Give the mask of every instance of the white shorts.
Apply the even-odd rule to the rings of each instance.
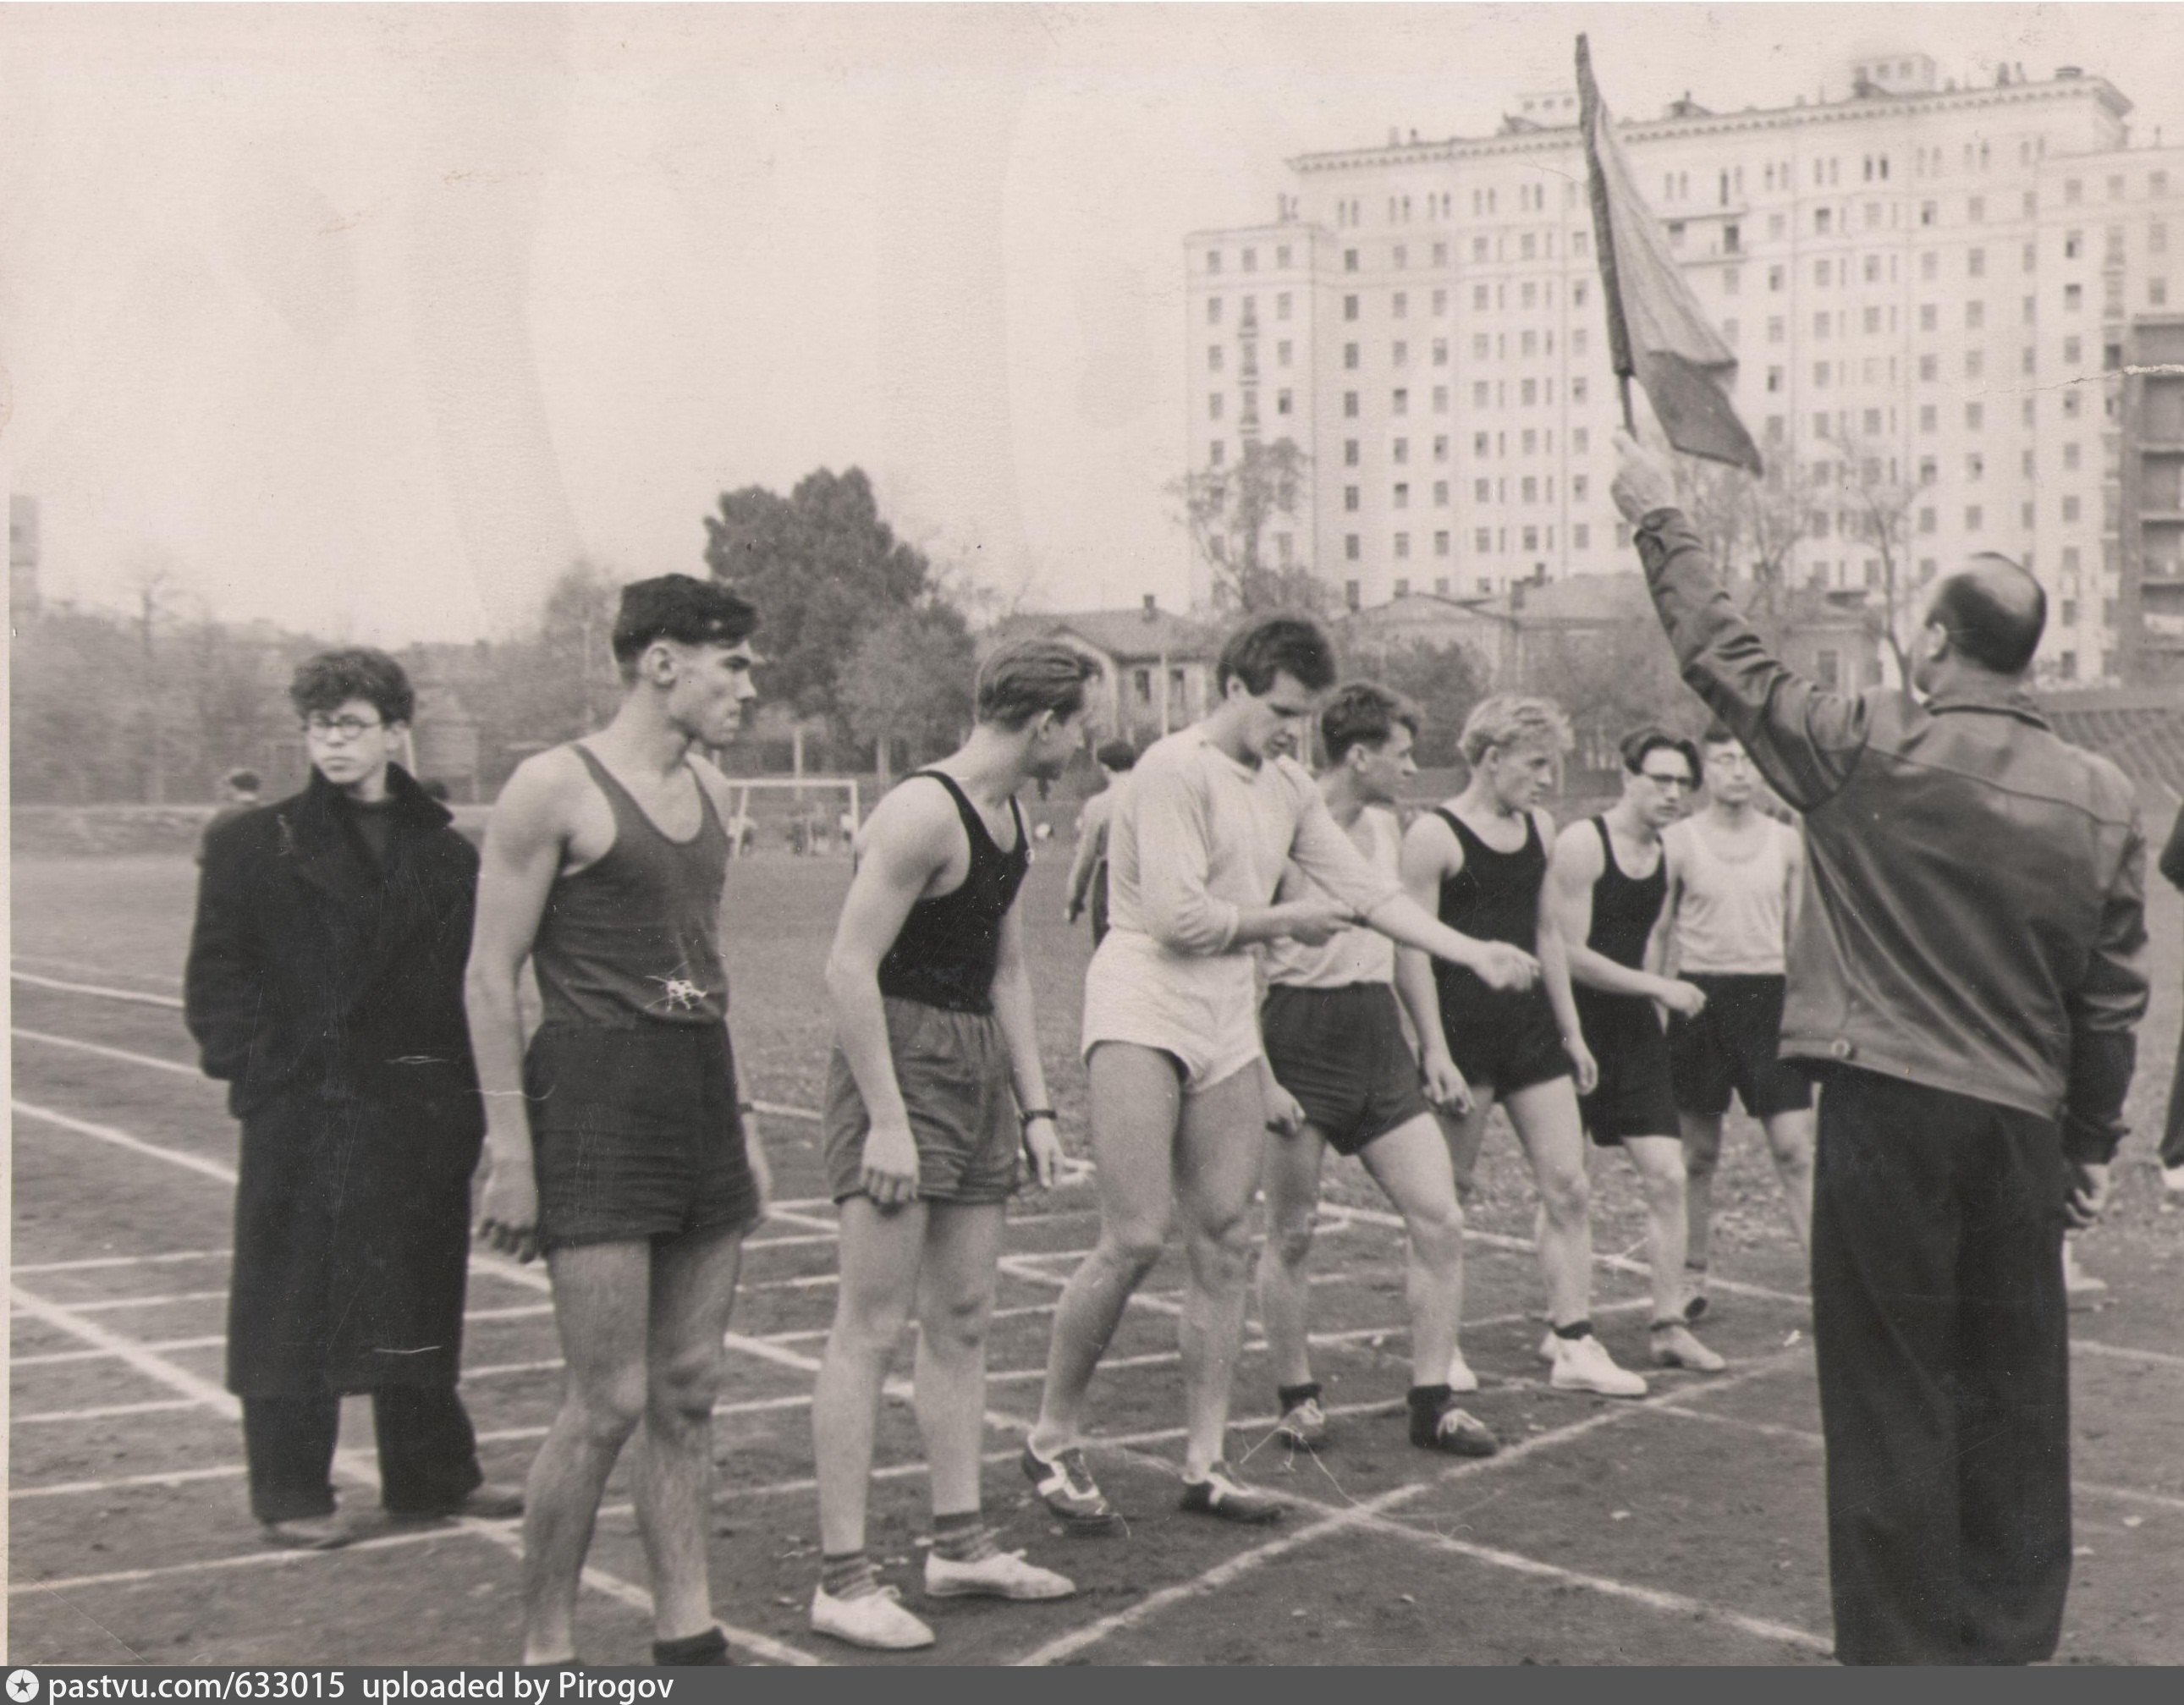
[[[1086,1058],[1100,1042],[1126,1042],[1167,1052],[1181,1064],[1186,1094],[1200,1093],[1256,1063],[1262,1056],[1256,971],[1251,955],[1189,956],[1173,953],[1145,934],[1117,929],[1106,935],[1087,970],[1082,1046]]]

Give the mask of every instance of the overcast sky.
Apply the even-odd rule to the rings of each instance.
[[[114,603],[147,563],[164,563],[216,611],[377,641],[467,638],[522,624],[559,566],[585,553],[625,575],[701,569],[702,517],[722,490],[753,482],[783,489],[815,465],[866,467],[899,532],[1005,595],[1055,608],[1184,596],[1185,549],[1160,488],[1183,464],[1183,233],[1271,219],[1286,155],[1383,142],[1392,125],[1431,136],[1486,134],[1521,92],[1567,86],[1574,32],[1589,30],[1604,89],[1619,114],[1647,117],[1682,91],[1717,109],[1844,93],[1855,54],[1913,47],[1968,81],[2013,60],[2039,79],[2067,62],[2109,76],[2136,103],[2134,139],[2184,141],[2184,7],[2042,6],[923,8],[0,8],[0,329],[13,398],[0,473],[41,500],[48,594]]]

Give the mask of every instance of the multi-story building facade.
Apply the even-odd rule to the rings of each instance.
[[[2059,680],[2113,680],[2151,657],[2125,629],[2139,606],[2141,536],[2175,541],[2158,521],[2126,538],[2126,354],[2184,303],[2184,148],[2131,146],[2127,99],[2106,80],[2066,66],[2048,81],[1942,86],[1931,59],[1911,54],[1858,64],[1847,99],[1724,114],[1682,99],[1664,117],[1620,125],[1635,174],[1702,303],[1740,359],[1735,403],[1807,517],[1789,567],[1798,586],[1880,594],[1889,577],[1863,511],[1871,493],[1886,518],[1900,614],[1932,577],[1972,551],[1997,550],[2030,564],[2052,596],[2046,667]],[[1532,97],[1492,137],[1389,144],[1296,158],[1274,223],[1189,237],[1188,447],[1193,468],[1234,463],[1251,440],[1294,439],[1312,458],[1307,494],[1261,541],[1268,564],[1307,565],[1353,608],[1402,595],[1494,596],[1517,582],[1632,566],[1608,491],[1620,405],[1610,365],[1574,96]]]

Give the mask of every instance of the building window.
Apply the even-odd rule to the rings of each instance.
[[[1392,500],[1393,508],[1400,509],[1408,508],[1409,485],[1406,482],[1397,482],[1393,486]]]
[[[1343,317],[1346,321],[1356,321],[1359,317],[1359,306],[1360,299],[1356,294],[1347,294],[1343,298]]]
[[[1434,536],[1434,551],[1436,557],[1446,558],[1450,554],[1451,534],[1447,530],[1437,530]],[[1436,591],[1446,593],[1447,584],[1446,579],[1436,582]]]
[[[1218,421],[1223,418],[1223,398],[1221,393],[1217,393],[1208,395],[1208,415],[1211,420]]]
[[[1920,355],[1918,371],[1919,380],[1930,382],[1938,379],[1938,356],[1930,353]]]
[[[1221,440],[1211,441],[1208,447],[1208,465],[1214,467],[1222,467],[1225,460],[1225,442]]]
[[[1839,652],[1832,649],[1822,648],[1816,653],[1815,671],[1819,683],[1824,689],[1835,690],[1841,687],[1841,659]]]
[[[2074,336],[2064,340],[2063,349],[2064,364],[2073,366],[2081,361],[2082,350],[2082,342],[2080,337]]]
[[[1449,452],[1449,437],[1445,434],[1437,434],[1433,440],[1433,458],[1435,462],[1446,462]]]
[[[1285,320],[1290,318],[1291,295],[1288,293],[1280,293],[1276,297],[1276,316],[1278,320]]]
[[[1976,401],[1966,404],[1965,423],[1967,429],[1975,431],[1983,429],[1983,404]]]
[[[1217,297],[1207,298],[1207,324],[1218,326],[1222,322],[1223,310],[1223,299]]]
[[[1359,414],[1359,404],[1358,393],[1353,391],[1344,393],[1343,412],[1345,418],[1357,418]]]
[[[1394,555],[1396,560],[1407,560],[1410,555],[1409,544],[1410,537],[1407,532],[1400,532],[1393,535]],[[1407,592],[1407,582],[1397,582],[1397,596]]]
[[[1393,293],[1391,300],[1391,315],[1393,318],[1401,319],[1407,317],[1407,294],[1402,291]]]
[[[1355,439],[1348,439],[1344,442],[1344,464],[1347,466],[1357,466],[1360,460],[1360,442]]]
[[[1391,347],[1391,365],[1399,367],[1407,364],[1407,343],[1404,341],[1396,341]]]
[[[1491,531],[1485,527],[1474,529],[1474,551],[1482,554],[1491,554]]]
[[[1356,272],[1358,269],[1358,259],[1359,253],[1355,248],[1343,251],[1343,270],[1346,272]]]
[[[1579,426],[1572,431],[1572,447],[1574,453],[1580,455],[1589,453],[1589,427]]]
[[[1407,413],[1407,390],[1398,387],[1391,393],[1391,413],[1400,416]]]
[[[2081,501],[2076,496],[2066,496],[2061,500],[2061,519],[2066,522],[2076,522],[2081,517]]]
[[[1982,330],[1984,324],[1984,303],[1976,301],[1965,303],[1965,326],[1968,330]]]
[[[1975,504],[1967,506],[1964,511],[1964,527],[1966,532],[1979,532],[1983,526],[1983,511],[1981,505]]]
[[[1345,557],[1346,560],[1354,561],[1359,560],[1362,554],[1360,536],[1351,532],[1345,536]]]
[[[1360,365],[1360,346],[1354,342],[1343,344],[1343,365],[1346,370],[1356,371]]]
[[[1930,507],[1924,507],[1919,511],[1918,521],[1919,530],[1922,534],[1935,533],[1937,530],[1938,521],[1936,510]]]
[[[1218,274],[1222,268],[1222,253],[1217,250],[1208,250],[1206,256],[1206,270],[1209,274]]]
[[[1354,578],[1345,582],[1345,600],[1346,608],[1353,612],[1362,608],[1362,593],[1361,582]]]
[[[1343,491],[1343,506],[1346,512],[1356,512],[1361,508],[1361,488],[1356,485],[1346,485]]]
[[[1392,444],[1392,460],[1398,465],[1407,464],[1407,438],[1399,437],[1394,439]]]
[[[1223,371],[1224,351],[1222,346],[1215,345],[1208,347],[1207,353],[1209,371],[1216,373]]]

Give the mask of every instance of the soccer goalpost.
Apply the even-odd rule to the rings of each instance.
[[[733,851],[738,857],[755,850],[762,835],[780,834],[793,852],[804,855],[848,851],[851,836],[861,821],[861,782],[855,777],[729,777],[736,806],[728,825]]]

